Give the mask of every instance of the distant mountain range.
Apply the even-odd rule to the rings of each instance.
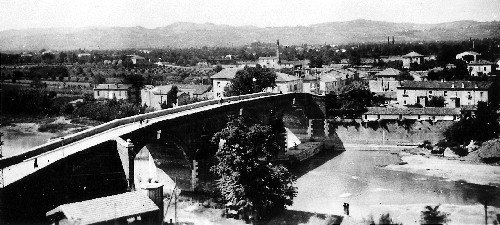
[[[500,21],[485,22],[467,21],[462,21],[434,24],[395,23],[365,20],[353,20],[355,21],[322,23],[308,26],[282,27],[266,27],[217,25],[209,23],[202,24],[179,22],[168,26],[151,29],[140,27],[97,27],[75,28],[58,28],[11,30],[0,31],[0,51],[21,50],[39,50],[43,48],[54,50],[89,49],[159,48],[174,47],[229,46],[241,46],[255,41],[268,42],[275,42],[278,38],[281,43],[289,45],[308,44],[338,44],[372,42],[386,42],[388,36],[395,37],[396,42],[429,41],[460,40],[466,40],[470,37],[475,38],[485,38],[500,37]]]

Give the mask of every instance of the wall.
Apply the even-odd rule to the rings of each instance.
[[[406,92],[402,89],[397,89],[397,99],[400,105],[413,105],[417,103],[417,96],[427,96],[429,100],[431,96],[443,96],[445,99],[445,107],[455,107],[451,99],[457,97],[460,99],[460,105],[477,105],[478,101],[489,102],[489,92],[485,90],[481,89],[475,90],[474,89],[468,90],[455,90],[451,89],[447,90],[406,90]],[[470,100],[469,97],[469,92],[470,94]],[[406,104],[403,103],[406,101]]]
[[[369,88],[371,92],[381,92],[392,91],[396,91],[398,86],[400,86],[400,83],[401,82],[392,80],[393,81],[387,80],[370,80],[369,83]]]
[[[396,123],[390,123],[384,128],[380,127],[376,129],[369,127],[360,126],[357,128],[354,126],[345,126],[339,125],[336,129],[333,123],[329,124],[330,131],[332,138],[335,134],[344,144],[357,144],[364,145],[368,144],[375,145],[391,145],[421,143],[426,140],[436,143],[445,137],[442,134],[445,129],[453,123],[452,121],[442,121],[433,123],[426,121],[417,121],[406,130],[404,126],[400,126]]]

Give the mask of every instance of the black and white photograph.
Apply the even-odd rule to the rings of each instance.
[[[461,224],[468,225],[500,225],[500,0],[89,0],[0,0],[0,225],[363,225]]]

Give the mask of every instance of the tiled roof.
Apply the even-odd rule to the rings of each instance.
[[[406,57],[422,57],[425,55],[422,55],[416,52],[413,51],[405,55],[403,55],[404,59]]]
[[[468,81],[451,81],[447,82],[435,81],[403,81],[398,89],[456,89],[477,89],[486,90],[490,88],[493,84],[493,82]]]
[[[323,74],[320,76],[320,80],[324,82],[332,82],[337,81],[337,78],[332,74]]]
[[[45,214],[48,216],[52,215],[58,212],[62,212],[70,221],[78,221],[78,225],[93,224],[101,222],[110,221],[114,219],[127,217],[155,211],[159,209],[153,201],[145,194],[141,192],[129,192],[121,194],[115,195],[79,202],[72,203],[61,205]]]
[[[226,68],[215,74],[211,76],[211,79],[234,79],[235,75],[236,75],[237,71],[242,70],[238,68]]]
[[[460,115],[461,113],[460,109],[458,108],[431,107],[421,108],[397,108],[375,107],[367,107],[368,111],[363,114],[370,115]]]
[[[482,54],[472,51],[467,51],[463,52],[457,55],[463,55],[461,54],[466,55],[480,55]]]
[[[278,72],[276,72],[276,77],[277,75],[276,82],[285,82],[298,80],[301,79],[295,76],[289,75],[284,73]]]
[[[96,90],[127,90],[133,86],[129,84],[99,84],[93,89]]]
[[[303,79],[305,81],[312,81],[316,80],[316,77],[309,74],[306,74]]]
[[[485,60],[477,60],[479,61],[472,62],[467,65],[493,65],[496,63]]]
[[[384,70],[379,72],[376,74],[374,75],[379,76],[398,76],[401,72],[402,71],[392,68],[388,68]]]
[[[211,85],[198,85],[180,84],[173,84],[169,85],[164,85],[155,87],[150,90],[155,94],[166,94],[170,91],[173,86],[177,86],[180,93],[182,91],[187,92],[191,90],[194,90],[193,94],[198,95],[200,95],[207,92],[211,89]]]

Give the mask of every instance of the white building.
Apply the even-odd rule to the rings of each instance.
[[[276,77],[277,75],[276,82],[276,86],[272,88],[268,88],[266,92],[281,93],[300,92],[300,94],[303,90],[303,83],[302,79],[296,76],[290,75],[284,73],[276,72]]]
[[[227,68],[225,69],[224,69],[212,76],[211,77],[213,85],[212,86],[213,97],[217,99],[224,97],[224,89],[229,85],[236,75],[237,71],[242,70],[238,68]]]
[[[467,51],[456,55],[456,59],[458,59],[468,62],[466,63],[474,62],[478,60],[477,57],[481,55],[482,54],[472,51]],[[472,57],[471,60],[468,60],[467,57],[464,59],[464,56],[470,56]]]
[[[471,76],[477,76],[488,75],[496,70],[496,66],[497,66],[495,63],[484,60],[480,60],[478,61],[472,62],[467,65]]]
[[[123,99],[125,100],[130,98],[131,93],[132,85],[126,84],[98,84],[94,89],[94,99],[115,99],[119,100]]]

